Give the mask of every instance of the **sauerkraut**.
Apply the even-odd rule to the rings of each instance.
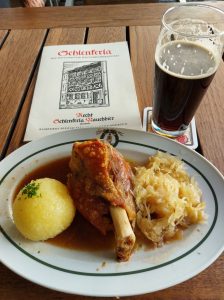
[[[167,153],[157,152],[157,154],[150,157],[146,165],[135,168],[134,185],[134,193],[136,201],[137,211],[137,224],[143,234],[157,246],[161,246],[165,241],[173,238],[180,228],[185,228],[192,224],[201,223],[205,220],[205,215],[204,211],[205,207],[205,202],[201,201],[202,193],[195,179],[189,176],[185,170],[183,162],[179,159]]]

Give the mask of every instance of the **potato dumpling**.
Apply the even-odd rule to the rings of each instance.
[[[13,204],[13,216],[14,222],[17,228],[23,236],[33,241],[42,241],[54,237],[66,229],[71,223],[75,215],[75,206],[66,186],[57,180],[48,178],[43,178],[41,179],[33,180],[20,190]]]

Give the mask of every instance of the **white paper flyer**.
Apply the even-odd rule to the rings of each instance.
[[[140,116],[127,43],[125,42],[118,42],[118,43],[75,45],[46,46],[43,50],[36,84],[24,140],[29,141],[57,132],[67,130],[94,127],[98,128],[103,127],[107,127],[128,128],[142,130],[142,126]]]

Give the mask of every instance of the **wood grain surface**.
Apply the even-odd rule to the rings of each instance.
[[[0,30],[0,49],[2,45],[3,44],[8,33],[8,30]]]
[[[88,44],[97,43],[102,43],[115,42],[126,41],[126,27],[90,27],[89,30],[88,34],[87,41]]]
[[[150,6],[143,4],[121,5],[116,5],[94,6],[94,10],[92,6],[82,7],[84,6],[68,7],[50,7],[30,9],[30,8],[25,9],[23,8],[0,9],[0,29],[19,28],[43,28],[87,26],[87,27],[94,26],[107,26],[146,25],[150,22],[158,25],[160,21],[160,15],[172,4],[162,5],[149,4]]]
[[[99,43],[128,40],[140,111],[145,107],[152,104],[154,57],[155,45],[159,30],[158,23],[162,13],[168,5],[133,5],[118,6],[110,10],[110,6],[99,8],[88,5],[87,9],[75,8],[53,9],[50,15],[49,8],[42,11],[30,9],[28,15],[26,10],[7,10],[4,16],[0,8],[0,43],[2,47],[0,51],[0,140],[0,152],[8,154],[22,145],[23,138],[35,84],[42,45]],[[224,63],[222,62],[212,83],[196,114],[196,121],[202,154],[214,163],[220,171],[224,172],[224,120],[223,116],[224,106],[223,96],[224,86]],[[173,287],[155,293],[123,298],[129,300],[224,300],[224,255],[222,255],[211,266],[193,278]],[[71,295],[50,290],[37,285],[22,278],[0,264],[0,300],[49,299],[59,300],[57,299],[93,300],[98,298]],[[18,28],[31,28],[25,31]],[[115,18],[112,13],[118,12]],[[146,18],[147,14],[152,18]],[[104,300],[109,298],[100,298]]]
[[[224,257],[222,256],[208,268],[193,278],[185,282],[164,290],[148,294],[129,297],[125,297],[119,298],[126,300],[224,300],[224,290],[223,286],[224,278],[223,269],[224,261]],[[105,300],[117,300],[117,298],[106,298],[88,297],[68,294],[55,291],[37,285],[19,276],[8,269],[4,265],[0,264],[0,273],[1,277],[0,286],[1,300],[22,300],[26,299],[39,300],[41,299],[46,300],[94,300],[98,299]]]
[[[83,44],[84,42],[86,32],[86,28],[85,27],[83,28],[56,28],[49,30],[45,45],[47,46],[56,45],[76,44]]]
[[[209,160],[224,174],[224,153],[223,149],[224,145],[224,95],[224,63],[221,62],[217,72],[200,105],[198,110],[196,114],[196,121],[198,134],[200,143],[202,150],[203,155]]]
[[[152,93],[153,89],[154,69],[154,56],[156,41],[158,36],[159,30],[159,26],[138,26],[134,27],[130,27],[130,52],[133,71],[138,99],[139,107],[140,111],[143,112],[144,107],[152,106]]]
[[[17,125],[12,135],[11,141],[7,150],[7,155],[13,151],[23,144],[23,139],[25,132],[28,118],[31,104],[38,70],[38,66],[37,66],[26,96],[25,100],[21,109],[21,112],[18,119]],[[78,44],[83,44],[85,36],[86,30],[85,28],[54,28],[56,29],[51,29],[48,33],[45,44],[47,46],[55,45]]]
[[[179,5],[179,3],[172,2],[174,3],[148,3],[126,4],[89,6],[59,7],[29,8],[8,8],[0,9],[0,29],[22,29],[66,27],[84,27],[113,26],[127,26],[150,25],[160,25],[161,16],[169,7]],[[221,1],[213,1],[205,3],[224,9],[224,3]]]
[[[4,153],[4,150],[7,145],[7,141],[10,137],[14,128],[16,120],[20,110],[31,76],[45,37],[46,31],[42,29],[34,30],[31,29],[27,30],[12,30],[9,34],[1,49],[0,54],[0,112],[1,110],[0,119],[1,128],[0,137],[1,142],[0,147],[0,153]]]

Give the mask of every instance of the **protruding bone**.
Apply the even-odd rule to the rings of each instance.
[[[116,249],[117,259],[120,261],[125,261],[129,260],[129,258],[132,252],[135,242],[136,238],[128,218],[126,211],[122,208],[118,206],[110,206],[110,211],[114,226],[115,231],[116,245]]]

